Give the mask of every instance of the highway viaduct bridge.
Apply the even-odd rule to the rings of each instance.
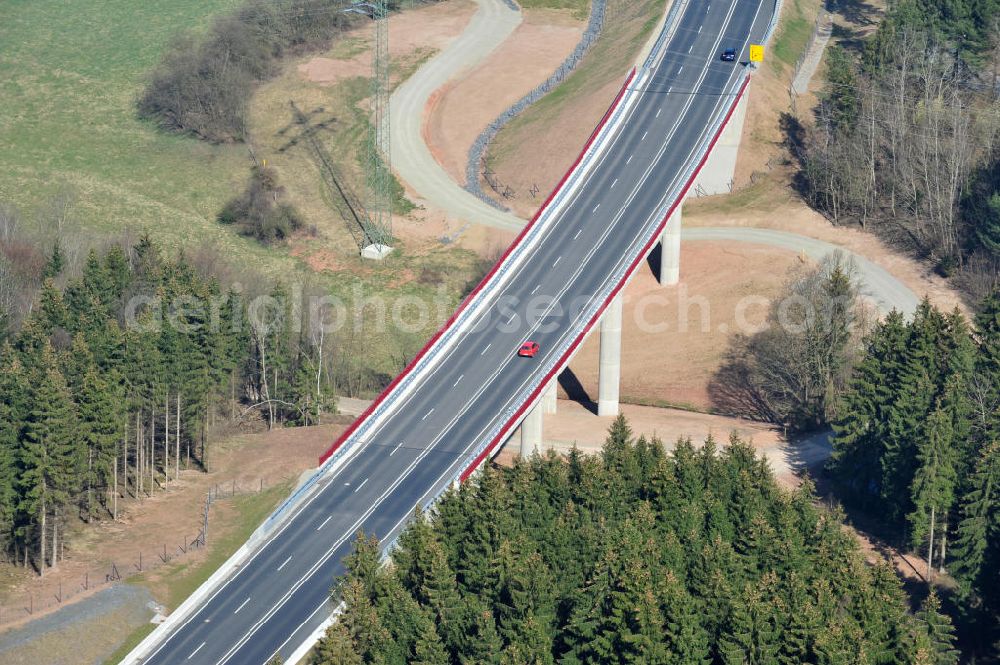
[[[532,451],[540,440],[540,417],[554,380],[591,329],[600,322],[602,334],[599,409],[607,414],[617,410],[622,288],[655,246],[660,245],[663,282],[678,279],[680,206],[715,149],[722,163],[709,166],[710,180],[726,182],[726,149],[718,146],[744,95],[752,71],[744,65],[749,45],[765,43],[774,29],[781,0],[675,0],[649,58],[629,75],[617,99],[568,174],[494,268],[414,360],[322,458],[320,467],[221,568],[124,659],[124,663],[175,664],[267,663],[275,654],[292,663],[305,654],[334,618],[329,591],[358,530],[377,536],[388,550],[418,506],[426,508],[495,453],[524,420],[524,451]],[[516,350],[526,338],[540,342],[541,352],[531,361],[516,357]],[[721,62],[723,48],[737,49],[737,63]]]

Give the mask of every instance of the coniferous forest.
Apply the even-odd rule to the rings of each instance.
[[[793,492],[779,488],[766,464],[747,443],[734,438],[721,450],[711,439],[697,451],[687,440],[668,453],[658,440],[634,439],[624,418],[612,427],[601,456],[534,457],[509,469],[489,469],[440,501],[431,515],[419,515],[398,542],[389,566],[381,566],[378,542],[361,536],[347,563],[348,573],[333,590],[347,605],[318,647],[313,661],[318,665],[374,663],[592,663],[763,664],[956,663],[951,626],[934,593],[912,614],[898,580],[890,567],[869,565],[836,514],[816,507],[809,482]]]
[[[838,405],[831,469],[846,501],[872,512],[903,546],[913,548],[926,558],[926,578],[950,572],[958,583],[956,605],[976,653],[997,655],[996,643],[1000,636],[1000,294],[995,293],[984,301],[972,327],[960,313],[945,314],[923,302],[910,323],[894,312],[878,325],[867,340],[866,351]]]
[[[211,453],[207,434],[215,418],[231,418],[252,409],[269,425],[316,423],[330,382],[321,372],[322,350],[306,329],[296,333],[287,311],[288,301],[280,285],[269,294],[280,307],[267,316],[249,317],[245,298],[221,285],[209,271],[197,270],[182,254],[170,259],[146,236],[133,243],[115,244],[103,252],[91,251],[79,276],[64,276],[64,257],[58,243],[40,272],[42,280],[35,296],[28,276],[20,283],[27,305],[16,320],[0,321],[0,551],[7,560],[43,572],[63,558],[66,528],[72,521],[117,518],[119,500],[137,500],[161,490],[178,476],[181,468],[207,468]]]

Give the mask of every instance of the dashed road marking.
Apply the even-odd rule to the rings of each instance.
[[[234,614],[238,613],[250,600],[250,596],[234,611]]]
[[[553,268],[559,263],[562,257],[560,255],[554,262],[552,265]]]
[[[464,378],[464,374],[463,374],[454,382],[453,387],[456,387],[460,381]]]
[[[658,110],[655,117],[658,118],[660,115],[662,111],[662,107],[661,109],[658,109]]]
[[[618,181],[617,177],[613,182],[610,188],[613,189],[617,183]]]
[[[482,351],[480,355],[482,356],[483,355],[487,352],[492,345],[492,343],[489,343]]]
[[[320,530],[332,519],[332,515],[330,515],[316,528],[316,532]]]
[[[277,571],[281,571],[284,567],[290,560],[292,557],[290,554],[284,561],[277,569]]]
[[[397,444],[397,446],[390,452],[389,456],[391,456],[403,445],[403,441]]]
[[[433,413],[435,409],[433,408],[431,408],[422,418],[422,420],[424,420]]]
[[[582,229],[579,229],[574,236],[574,240],[578,238],[582,231]]]
[[[535,285],[537,286],[532,290],[531,295],[533,295],[539,290],[540,286],[540,283],[539,285]]]
[[[642,135],[641,141],[644,141],[646,138],[648,134],[648,130],[647,132],[644,132],[643,137]]]
[[[631,161],[634,155],[630,155],[626,162],[626,165],[628,165]]]
[[[202,647],[204,647],[206,643],[204,641],[188,656],[188,660],[189,660],[194,657],[194,655],[200,651]]]
[[[592,213],[594,213],[599,209],[600,205],[600,203],[599,203],[593,208]]]
[[[368,482],[368,478],[366,478],[354,491],[354,493],[356,493]]]

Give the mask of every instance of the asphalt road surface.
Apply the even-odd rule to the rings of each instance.
[[[164,664],[265,663],[277,652],[288,656],[330,613],[329,591],[359,528],[386,541],[395,536],[415,507],[432,497],[468,463],[470,453],[507,419],[526,389],[541,382],[545,364],[555,362],[557,349],[582,335],[587,322],[578,310],[604,289],[614,272],[644,245],[669,192],[675,192],[713,120],[729,108],[746,72],[741,64],[719,61],[723,48],[736,47],[745,61],[748,44],[762,40],[773,11],[773,0],[690,1],[661,59],[616,135],[576,194],[478,321],[449,348],[446,359],[416,383],[393,412],[366,436],[367,442],[339,470],[320,481],[321,486],[257,551],[143,662]],[[524,339],[538,340],[542,350],[536,359],[517,358],[516,350]]]

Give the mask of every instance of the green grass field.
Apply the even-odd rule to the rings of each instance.
[[[70,220],[93,239],[114,238],[124,230],[147,231],[167,250],[210,246],[236,265],[246,265],[287,282],[311,270],[285,246],[266,247],[219,224],[215,217],[226,201],[242,190],[249,174],[250,158],[244,145],[211,145],[197,139],[169,135],[136,115],[135,102],[171,39],[181,30],[204,30],[215,16],[240,4],[243,0],[165,0],[155,3],[109,0],[68,3],[57,0],[10,0],[0,3],[0,147],[0,203],[14,203],[22,211],[25,225],[37,225],[54,193],[70,193]],[[301,240],[300,249],[336,252],[337,268],[314,276],[326,289],[347,299],[358,283],[367,295],[382,293],[392,300],[403,295],[431,299],[438,285],[418,276],[439,273],[455,303],[477,260],[471,252],[444,246],[418,252],[411,251],[404,239],[390,259],[380,264],[365,263],[334,233]],[[401,359],[411,356],[436,327],[432,321],[419,333],[388,332],[370,337],[358,354],[363,364],[394,375]],[[286,172],[278,171],[291,191],[317,189],[317,174]],[[364,131],[354,113],[345,113],[345,133]],[[340,55],[356,53],[360,47],[356,40],[332,45]],[[324,209],[317,224],[343,224]],[[298,89],[289,86],[281,102],[300,97]],[[354,153],[344,156],[349,171],[358,171]],[[298,76],[285,76],[279,86],[301,81]],[[410,70],[420,62],[393,63]],[[398,206],[410,205],[396,192]]]
[[[162,239],[229,241],[232,234],[217,228],[213,217],[221,205],[246,179],[247,152],[240,146],[212,146],[187,138],[169,136],[136,117],[134,102],[150,69],[158,62],[164,47],[178,30],[204,28],[212,15],[236,5],[236,0],[166,0],[156,3],[137,3],[126,0],[97,0],[70,4],[56,0],[16,0],[0,4],[0,96],[5,100],[0,122],[0,199],[15,203],[29,214],[55,190],[71,190],[77,202],[74,213],[89,231],[112,231],[127,225],[152,230]],[[249,250],[250,241],[236,241],[240,249]]]

